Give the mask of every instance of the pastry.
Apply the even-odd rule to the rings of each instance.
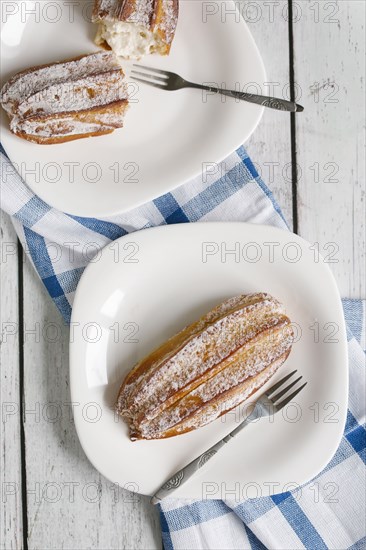
[[[219,305],[195,322],[185,328],[139,362],[126,377],[120,389],[115,410],[129,423],[130,439],[158,439],[179,435],[209,423],[241,403],[262,386],[277,370],[290,354],[293,338],[293,329],[282,305],[267,293],[256,293],[232,298]]]
[[[38,143],[51,144],[110,133],[123,126],[124,115],[128,104],[127,86],[124,80],[124,73],[115,55],[111,52],[98,52],[61,62],[30,68],[15,75],[3,86],[1,93],[1,104],[10,117],[10,128],[13,133],[25,139]]]
[[[177,25],[179,6],[179,0],[95,0],[92,21],[99,24],[95,40],[97,45],[106,49],[112,49],[116,55],[129,59],[130,58],[138,59],[147,54],[156,53],[163,55],[169,54]]]

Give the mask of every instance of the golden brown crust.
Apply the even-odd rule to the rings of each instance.
[[[107,31],[106,26],[112,23],[124,23],[138,26],[141,31],[145,30],[153,34],[156,43],[145,53],[158,53],[161,55],[168,55],[170,51],[174,37],[178,20],[179,10],[179,0],[95,0],[92,17],[92,21],[99,24],[95,42],[100,47],[106,49],[115,48]],[[120,46],[115,54],[130,57],[140,58],[143,54],[139,52],[122,53]],[[122,39],[126,40],[126,33]]]
[[[165,47],[159,52],[162,55],[169,55],[173,40],[178,19],[179,11],[179,0],[172,0],[170,8],[171,12],[169,16],[171,18],[175,21],[174,31],[167,29],[165,22],[167,15],[163,0],[159,0],[161,1],[156,2],[156,7],[154,13],[154,17],[152,23],[152,28],[155,28],[157,33],[160,37]]]
[[[39,116],[29,117],[27,121],[31,121],[36,124],[47,123],[47,121],[53,122],[57,120],[63,121],[63,120],[71,117],[75,121],[91,124],[99,124],[100,130],[96,131],[85,133],[52,137],[45,137],[38,135],[19,131],[13,133],[21,138],[31,142],[43,145],[47,145],[58,144],[85,138],[92,137],[96,137],[112,133],[117,128],[122,126],[110,125],[108,128],[100,119],[100,115],[111,114],[118,114],[122,117],[128,107],[128,102],[124,100],[98,108],[97,107],[84,112],[74,112],[64,113],[57,115]]]
[[[13,132],[14,134],[21,138],[33,143],[43,145],[51,145],[60,144],[80,139],[92,137],[97,137],[109,134],[115,130],[113,129],[103,131],[93,132],[82,134],[76,134],[71,136],[48,138],[31,135],[25,133],[17,132]]]
[[[217,419],[242,404],[247,400],[271,378],[279,368],[286,360],[290,352],[291,351],[287,351],[269,366],[262,371],[258,375],[251,378],[252,385],[252,389],[248,391],[248,380],[246,380],[234,388],[232,388],[222,395],[215,397],[210,406],[219,408],[221,412],[217,415]],[[194,419],[194,415],[192,414],[181,423],[165,431],[162,438],[168,438],[190,432],[196,428],[192,422]],[[224,407],[225,401],[237,396],[235,404],[227,408]],[[202,417],[209,414],[203,407],[202,407],[199,413]]]
[[[1,102],[10,119],[10,129],[15,135],[32,142],[42,144],[56,144],[83,138],[107,134],[123,126],[123,116],[128,105],[127,86],[124,80],[124,73],[116,56],[112,53],[98,51],[93,53],[50,64],[38,65],[22,71],[13,76],[3,87],[1,93]]]
[[[107,42],[103,39],[98,40],[98,43],[96,38],[96,42],[98,46],[107,51],[111,51],[112,49]]]
[[[2,89],[2,95],[4,95],[11,86],[17,81],[28,74],[32,73],[40,69],[51,67],[53,65],[59,65],[68,62],[77,61],[81,59],[85,55],[79,55],[81,56],[74,57],[63,61],[59,61],[52,63],[37,65],[24,69],[20,71],[11,77],[4,85]]]
[[[85,54],[83,54],[78,56],[65,59],[66,60],[57,61],[50,63],[41,64],[32,66],[24,69],[15,74],[15,75],[8,80],[6,85],[4,85],[4,86],[12,84],[15,81],[21,77],[25,75],[40,69],[47,68],[52,66],[59,65],[70,62],[77,61],[85,57]]]
[[[137,387],[142,381],[146,382],[145,373],[151,377],[154,370],[156,370],[185,344],[196,335],[202,332],[207,325],[215,322],[225,315],[227,311],[221,304],[190,325],[186,326],[183,330],[173,336],[157,348],[135,366],[126,377],[121,386],[119,393],[118,406],[121,410],[125,408],[125,400],[130,393],[133,386]],[[232,311],[241,306],[252,306],[261,301],[262,294],[247,296],[235,301],[235,305],[231,309]]]
[[[285,360],[291,348],[293,335],[291,324],[280,303],[267,294],[259,293],[234,298],[222,303],[200,319],[177,334],[138,363],[126,377],[120,389],[116,407],[117,412],[126,419],[130,426],[130,439],[152,439],[169,437],[192,430],[209,422],[239,404],[268,380]]]
[[[190,400],[194,399],[195,405],[204,406],[204,401],[194,393],[198,395],[197,388],[201,387],[201,391],[205,383],[222,375],[224,370],[226,371],[230,370],[233,377],[237,375],[238,365],[245,361],[248,348],[257,346],[259,355],[261,345],[268,340],[274,339],[277,333],[283,335],[284,331],[289,324],[288,318],[284,316],[278,319],[272,318],[270,325],[258,327],[254,333],[251,333],[251,337],[247,340],[233,352],[228,355],[225,359],[211,367],[204,375],[194,377],[188,384],[177,391],[171,392],[164,402],[160,403],[153,410],[149,411],[149,417],[156,418],[164,413],[169,408],[173,407],[182,409],[186,407]],[[145,420],[145,411],[137,413],[136,419],[136,423],[140,424],[144,424]],[[224,392],[219,392],[209,401],[213,404],[218,403],[220,398]],[[148,379],[143,382],[148,384]]]

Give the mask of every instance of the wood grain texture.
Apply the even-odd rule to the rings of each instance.
[[[288,23],[283,14],[287,12],[287,0],[279,0],[275,2],[257,2],[242,0],[240,4],[240,10],[257,45],[263,59],[267,75],[267,81],[259,84],[259,93],[266,95],[274,95],[283,99],[289,99],[289,54]],[[273,193],[282,210],[289,227],[292,228],[292,209],[291,139],[290,122],[290,114],[276,111],[265,108],[261,122],[247,143],[246,147],[263,180]],[[251,91],[256,91],[254,86]]]
[[[17,238],[8,216],[0,212],[0,237],[1,252],[0,275],[0,315],[1,333],[0,354],[1,398],[1,421],[0,436],[1,462],[0,466],[1,484],[1,494],[0,547],[5,550],[21,549],[23,545],[22,534],[22,494],[20,430],[21,424],[21,417],[19,377],[19,333],[18,310],[18,265]]]
[[[148,499],[112,486],[88,462],[79,444],[73,423],[70,419],[70,406],[64,406],[70,401],[68,383],[68,329],[64,327],[59,315],[30,266],[26,264],[24,272],[24,290],[25,298],[24,311],[25,327],[28,331],[25,343],[25,400],[27,413],[25,425],[28,503],[28,548],[103,549],[152,549],[161,547],[160,523],[156,509],[149,504]],[[248,148],[264,180],[273,188],[290,222],[292,209],[291,182],[283,178],[282,171],[291,159],[289,116],[267,110]],[[263,12],[261,23],[249,23],[253,15],[244,11],[251,29],[264,56],[265,65],[271,68],[268,80],[270,84],[258,83],[266,94],[271,89],[282,92],[282,86],[288,82],[288,55],[287,24],[280,16],[272,20],[270,14]],[[275,53],[276,59],[271,61],[274,52],[270,40],[273,32],[281,39]],[[54,421],[47,418],[59,415],[61,410],[61,417]]]
[[[296,117],[296,134],[291,136],[290,119],[287,114],[266,110],[260,124],[246,146],[263,179],[272,190],[291,226],[293,209],[291,162],[291,137],[296,139],[296,160],[298,164],[298,217],[300,234],[312,242],[319,242],[319,251],[339,261],[330,265],[344,296],[365,296],[364,224],[365,220],[363,130],[364,108],[363,95],[364,75],[363,40],[364,2],[353,0],[331,1],[297,0],[293,5],[293,22],[296,88],[299,102],[305,106],[306,111]],[[33,550],[135,549],[140,550],[162,548],[158,514],[146,499],[115,486],[100,476],[85,457],[76,434],[71,413],[68,371],[68,330],[28,261],[24,268],[24,318],[25,338],[24,351],[25,429],[27,487],[28,547]],[[1,424],[1,482],[16,484],[7,486],[10,493],[1,508],[1,549],[23,549],[22,520],[22,484],[20,423],[18,334],[1,343],[1,400],[16,408],[9,408],[6,422]],[[265,63],[269,84],[257,83],[268,94],[270,90],[287,99],[290,69],[287,0],[269,2],[241,0],[241,10],[255,39]],[[1,266],[1,321],[18,323],[17,254],[8,256]],[[1,219],[2,243],[16,243],[15,235],[7,219]],[[325,244],[333,242],[339,247],[325,249]]]
[[[306,1],[298,3],[301,9],[300,19],[294,26],[295,78],[302,92],[305,111],[297,119],[297,160],[301,172],[298,188],[299,234],[313,243],[319,243],[319,251],[328,258],[342,296],[349,297],[364,297],[366,288],[365,271],[365,168],[364,160],[365,78],[365,43],[364,38],[365,2],[354,0],[323,3]]]
[[[102,477],[87,460],[79,442],[74,425],[70,405],[68,350],[69,332],[30,264],[26,262],[24,269],[24,325],[26,334],[24,348],[25,422],[27,478],[28,544],[29,549],[55,550],[62,549],[76,550],[93,549],[148,549],[161,548],[161,532],[157,510],[149,503],[149,499],[117,487]]]

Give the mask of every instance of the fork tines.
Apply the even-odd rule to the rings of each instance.
[[[148,84],[159,88],[163,88],[167,86],[168,82],[169,75],[164,71],[157,69],[141,65],[134,64],[133,67],[135,67],[139,70],[133,68],[131,71],[131,76],[134,80]]]
[[[293,371],[271,387],[264,393],[270,400],[273,404],[277,410],[279,410],[289,403],[307,384],[307,381],[289,395],[279,402],[279,400],[287,394],[289,390],[295,386],[302,378],[302,376],[300,376],[295,380],[289,384],[287,384],[282,390],[282,388],[286,381],[290,379],[298,370]],[[276,391],[280,389],[281,387],[281,391]]]
[[[168,73],[167,72],[163,70],[141,65],[137,64],[133,64],[133,67],[137,67],[136,68],[161,74],[162,75],[166,75],[167,77]]]

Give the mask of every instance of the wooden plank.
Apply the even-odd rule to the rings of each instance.
[[[255,40],[263,59],[268,79],[263,83],[257,83],[259,92],[265,95],[274,95],[281,98],[289,99],[289,55],[288,22],[284,16],[287,12],[287,0],[278,0],[274,2],[255,2],[247,0],[240,2],[240,10]],[[265,109],[261,122],[245,146],[264,181],[272,191],[290,227],[292,227],[292,179],[290,115],[286,113]],[[257,86],[253,85],[253,93]]]
[[[365,47],[364,36],[365,2],[351,0],[327,3],[306,1],[296,3],[301,7],[300,21],[294,25],[295,78],[302,91],[306,111],[297,117],[297,158],[301,171],[298,187],[299,233],[313,243],[319,243],[319,251],[325,255],[336,278],[342,296],[353,297],[365,297],[365,179],[364,148],[365,88]]]
[[[70,416],[68,383],[68,331],[39,281],[35,277],[28,263],[24,270],[25,308],[25,393],[26,415],[25,429],[26,437],[29,543],[29,548],[161,548],[160,526],[156,510],[142,497],[133,497],[122,489],[118,490],[100,476],[87,461],[81,449]],[[247,147],[265,181],[275,193],[290,223],[292,211],[291,182],[288,176],[288,166],[291,162],[290,129],[289,118],[285,115],[268,110]],[[244,1],[244,13],[264,58],[268,73],[268,83],[259,83],[264,94],[272,90],[282,95],[282,88],[289,80],[288,58],[287,23],[278,14],[273,22],[271,13],[263,11],[261,19],[256,22],[249,10],[248,2]],[[61,417],[51,422],[48,417],[59,413],[61,409]],[[58,335],[55,341],[51,341],[54,324]],[[271,47],[272,35],[276,35],[276,50]],[[100,494],[97,498],[95,483],[99,486]]]
[[[68,402],[68,367],[67,354],[68,330],[60,324],[59,316],[40,285],[26,265],[25,274],[25,319],[26,329],[35,330],[38,321],[40,333],[53,322],[59,325],[61,335],[57,342],[49,342],[44,337],[37,338],[30,334],[25,343],[25,382],[27,411],[39,410],[38,417],[30,412],[26,417],[29,548],[132,548],[161,548],[160,526],[157,512],[144,497],[133,497],[121,489],[117,491],[93,469],[84,456],[66,407],[60,420],[53,423],[47,422],[47,411],[52,415],[52,406]],[[264,179],[276,193],[287,217],[291,221],[292,206],[291,199],[291,182],[283,177],[283,169],[291,162],[290,133],[289,117],[284,125],[280,117],[288,115],[267,111],[248,148]],[[288,60],[287,25],[280,16],[273,24],[270,14],[264,15],[261,22],[249,23],[268,68],[268,80],[271,84],[259,83],[265,94],[271,89],[282,91],[282,86],[288,82]],[[269,39],[273,33],[280,37],[280,43],[276,49],[274,61]],[[95,496],[95,483],[100,483],[100,498],[95,502],[88,502],[84,499]],[[73,487],[73,499],[70,503],[70,491]],[[247,20],[253,18],[248,11]],[[46,502],[57,498],[57,502]]]
[[[130,494],[112,487],[96,473],[84,457],[68,414],[70,409],[62,406],[68,400],[67,353],[68,330],[60,324],[61,336],[54,343],[43,337],[32,345],[31,340],[37,338],[37,320],[40,332],[51,323],[59,324],[61,319],[27,265],[25,278],[26,310],[25,318],[27,330],[36,330],[35,335],[28,333],[25,351],[26,423],[29,523],[29,548],[78,548],[151,548],[160,546],[158,518],[145,499],[130,501]],[[312,110],[319,126],[314,129],[310,114],[303,119],[297,116],[297,157],[300,168],[299,195],[299,215],[300,233],[310,240],[318,240],[320,249],[332,239],[338,239],[344,253],[338,264],[333,265],[344,294],[363,295],[362,278],[362,258],[358,258],[357,246],[353,250],[352,243],[362,237],[362,210],[356,206],[361,203],[362,193],[361,153],[352,149],[352,138],[349,146],[341,142],[344,127],[353,129],[355,142],[361,125],[349,110],[342,122],[332,119],[328,102],[333,96],[321,98],[321,94],[333,90],[323,86],[322,63],[317,60],[320,44],[327,43],[330,53],[342,37],[333,26],[329,37],[324,22],[314,29],[312,19],[316,16],[308,4],[295,31],[296,77],[307,99],[313,101]],[[280,113],[266,111],[264,119],[247,146],[254,161],[258,163],[264,180],[271,186],[289,220],[292,212],[291,187],[288,166],[291,161],[290,131],[289,124],[278,123]],[[250,27],[264,58],[270,81],[275,82],[288,80],[288,67],[276,78],[284,68],[283,59],[288,59],[287,44],[287,23],[284,19],[265,25],[262,18],[255,23],[252,14]],[[346,24],[354,25],[363,19],[341,6],[343,33]],[[358,67],[354,59],[346,94],[351,96],[350,105],[356,90],[355,83]],[[316,35],[313,53],[301,54],[301,47],[310,31]],[[331,182],[333,165],[327,163],[337,162],[342,176],[339,182]],[[55,422],[47,421],[47,414],[52,415],[59,404],[63,410],[62,418]],[[310,80],[306,70],[309,55],[316,68]],[[345,236],[341,235],[337,219],[345,220]],[[335,212],[328,215],[324,204],[334,205]],[[100,498],[95,498],[95,483],[100,484]],[[272,47],[273,36],[276,36],[276,52]],[[334,80],[340,75],[331,67]],[[353,219],[352,199],[356,205]],[[357,267],[352,275],[351,269],[354,262]],[[317,81],[322,84],[309,89]],[[283,44],[278,48],[278,36]],[[329,152],[331,142],[335,148]],[[273,84],[271,89],[279,89]]]
[[[21,417],[19,367],[19,333],[18,310],[18,263],[17,238],[8,216],[0,211],[0,239],[1,251],[0,274],[0,317],[1,333],[0,356],[0,370],[1,382],[0,386],[1,412],[1,426],[0,430],[1,460],[0,470],[1,480],[1,511],[0,530],[2,534],[0,543],[0,547],[5,550],[15,549],[19,550],[23,547],[21,455],[20,433]]]
[[[161,534],[157,510],[150,504],[148,499],[114,486],[100,475],[89,462],[82,451],[72,420],[69,390],[69,375],[68,352],[69,330],[64,324],[59,313],[28,262],[24,266],[24,325],[25,333],[24,356],[25,423],[28,506],[28,545],[30,549],[102,549],[161,548]]]

